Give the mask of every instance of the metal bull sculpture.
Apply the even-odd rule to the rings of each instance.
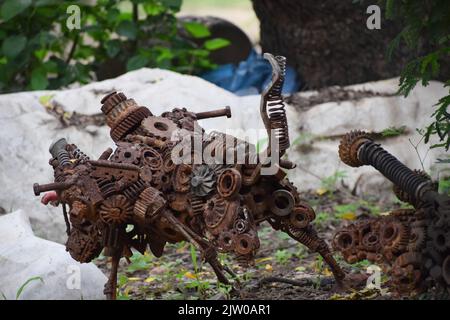
[[[401,294],[421,291],[432,284],[450,291],[450,196],[437,193],[437,186],[426,173],[417,170],[412,171],[373,141],[368,133],[360,131],[352,131],[344,136],[339,147],[339,154],[342,161],[348,165],[355,167],[366,165],[371,165],[379,171],[387,178],[394,183],[394,192],[399,199],[412,205],[414,209],[400,209],[392,211],[388,216],[379,217],[362,220],[348,226],[337,232],[333,241],[333,245],[336,250],[341,252],[346,261],[352,263],[365,259],[383,265],[390,276],[393,287],[396,292]]]
[[[110,300],[115,298],[119,259],[131,257],[133,249],[143,253],[149,247],[154,256],[161,257],[166,243],[189,241],[200,251],[204,260],[210,264],[220,282],[229,284],[225,273],[233,275],[232,271],[222,266],[217,259],[217,252],[233,253],[241,264],[251,263],[260,244],[256,228],[266,220],[274,229],[283,231],[310,249],[322,255],[338,282],[344,278],[344,274],[332,256],[326,242],[318,236],[311,224],[315,217],[313,209],[302,199],[281,168],[289,169],[295,167],[291,162],[280,160],[279,165],[262,161],[261,155],[254,152],[254,145],[217,132],[205,134],[202,129],[196,130],[198,119],[220,116],[231,116],[229,108],[210,112],[194,113],[179,108],[155,117],[146,107],[138,106],[134,100],[128,99],[121,93],[112,93],[103,99],[101,108],[111,129],[111,136],[118,148],[105,150],[98,160],[91,160],[74,145],[61,139],[50,147],[51,158],[49,163],[54,169],[55,182],[45,185],[34,184],[35,195],[50,191],[42,198],[45,204],[52,200],[58,201],[62,206],[67,226],[67,250],[76,261],[89,262],[104,250],[104,254],[112,257],[111,273],[104,292]],[[262,95],[261,114],[270,139],[270,146],[265,154],[281,157],[289,146],[288,126],[281,92],[285,70],[285,57],[266,55],[273,68],[272,82]],[[186,149],[183,144],[199,138],[202,148],[216,154],[235,154],[239,148],[245,150],[243,163],[222,164],[191,161],[199,157],[195,149]],[[273,174],[265,175],[261,172],[271,166],[276,169]],[[180,163],[174,160],[174,154],[190,160]]]

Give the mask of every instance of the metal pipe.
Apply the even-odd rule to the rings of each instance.
[[[71,182],[54,182],[56,183],[52,183],[41,185],[35,182],[33,185],[34,195],[39,196],[41,192],[54,191],[52,190],[59,191],[64,190],[72,186],[74,184]]]
[[[200,112],[195,114],[197,119],[199,120],[203,119],[219,117],[225,116],[228,118],[232,117],[231,116],[231,110],[229,106],[227,106],[224,108],[210,111]]]

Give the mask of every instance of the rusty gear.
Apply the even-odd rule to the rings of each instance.
[[[217,181],[217,192],[224,198],[229,198],[233,197],[238,194],[241,188],[241,175],[239,171],[233,168],[225,169],[219,174]]]
[[[161,117],[147,117],[142,123],[142,127],[145,132],[151,136],[155,136],[164,140],[170,141],[174,132],[178,129],[177,125],[171,120],[167,118]]]
[[[102,221],[108,224],[120,224],[125,223],[131,220],[133,213],[133,207],[124,195],[114,195],[103,202],[103,203],[99,211],[99,214]]]
[[[358,167],[363,165],[359,160],[357,154],[358,149],[362,144],[371,139],[369,134],[363,131],[355,130],[345,135],[340,142],[339,149],[339,156],[344,163],[352,167]]]
[[[91,261],[99,255],[102,251],[102,247],[100,241],[100,237],[98,229],[92,225],[87,225],[71,228],[70,233],[68,239],[66,243],[66,251],[68,251],[73,259],[82,263],[87,263]]]

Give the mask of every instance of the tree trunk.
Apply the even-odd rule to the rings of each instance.
[[[353,4],[351,0],[252,0],[254,9],[260,21],[261,46],[263,51],[286,56],[288,64],[292,65],[303,78],[307,88],[314,89],[334,85],[346,85],[384,79],[399,76],[404,65],[409,57],[404,48],[393,56],[390,63],[387,58],[387,51],[388,45],[400,31],[399,27],[384,19],[384,12],[381,12],[381,29],[369,30],[366,26],[366,21],[369,16],[366,12],[368,4]]]

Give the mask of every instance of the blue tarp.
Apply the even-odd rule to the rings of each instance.
[[[236,94],[241,96],[261,93],[265,86],[271,81],[272,69],[268,61],[266,60],[253,49],[248,58],[238,64],[228,64],[222,65],[215,69],[201,75],[202,78]],[[287,94],[299,91],[301,82],[293,67],[287,66],[286,71],[286,75],[283,89],[283,93]]]

